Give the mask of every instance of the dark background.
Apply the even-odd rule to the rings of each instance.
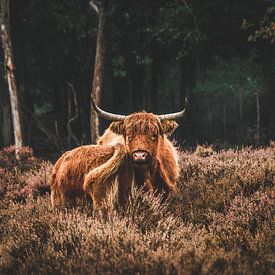
[[[180,126],[174,136],[181,145],[189,147],[201,143],[215,144],[220,147],[236,145],[265,145],[275,138],[275,22],[275,1],[241,0],[214,0],[128,1],[118,0],[113,3],[121,6],[108,15],[106,66],[102,99],[102,108],[112,112],[126,114],[141,110],[157,113],[175,112],[183,108],[185,95],[188,97],[190,107],[186,117],[179,121]],[[33,147],[37,154],[49,156],[72,147],[90,142],[90,99],[96,43],[98,17],[87,0],[47,0],[12,0],[11,4],[10,19],[10,30],[16,66],[16,78],[18,86],[23,119],[24,135],[24,144]],[[1,48],[0,62],[1,66],[0,91],[0,147],[6,146],[13,143],[11,119],[7,86],[5,78],[3,53]],[[74,117],[72,124],[73,136],[68,137],[67,122]],[[102,121],[102,130],[108,126],[107,121]],[[258,110],[256,102],[257,97],[259,101]],[[74,102],[74,89],[77,105]]]

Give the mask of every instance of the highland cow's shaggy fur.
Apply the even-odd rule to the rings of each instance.
[[[66,196],[70,193],[80,193],[87,192],[93,200],[93,204],[95,208],[102,208],[107,206],[106,204],[108,192],[115,181],[118,183],[118,195],[119,203],[123,206],[127,203],[133,182],[138,187],[142,188],[146,191],[152,191],[156,194],[162,194],[164,200],[174,189],[179,176],[178,154],[176,149],[166,136],[170,134],[179,126],[173,121],[160,121],[156,115],[149,113],[143,112],[130,115],[123,121],[113,122],[101,138],[97,141],[97,145],[84,146],[77,148],[62,155],[60,159],[55,164],[52,175],[51,192],[51,201],[53,206],[60,204],[64,204]],[[138,150],[145,152],[149,155],[149,159],[147,163],[141,165],[134,162],[132,157],[134,152]]]
[[[53,169],[51,181],[51,202],[53,207],[57,205],[63,205],[69,194],[74,193],[74,194],[87,192],[93,200],[94,207],[100,207],[104,205],[107,198],[108,192],[114,180],[116,174],[122,164],[125,157],[124,147],[120,144],[113,146],[100,146],[96,145],[82,146],[63,154],[56,163]]]
[[[122,191],[127,194],[122,195],[121,200],[125,201],[130,189],[130,185],[133,181],[136,185],[144,188],[144,190],[152,190],[157,194],[162,193],[165,199],[169,193],[175,189],[176,182],[179,177],[178,152],[172,142],[168,140],[167,136],[171,134],[178,126],[176,122],[172,121],[160,121],[157,116],[151,113],[142,112],[140,113],[135,113],[126,117],[125,121],[113,122],[103,135],[98,139],[97,144],[105,145],[124,144],[127,156],[124,166],[120,173],[120,177],[122,180]],[[137,150],[143,150],[150,153],[151,159],[150,165],[143,167],[134,164],[131,159],[131,154]]]

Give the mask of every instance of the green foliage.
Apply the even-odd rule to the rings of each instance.
[[[242,29],[249,32],[250,34],[248,38],[249,43],[250,42],[255,42],[261,39],[267,41],[271,43],[275,43],[275,25],[274,21],[275,17],[275,1],[271,0],[265,0],[261,2],[264,8],[255,19],[255,16],[254,18],[244,19],[242,25]]]
[[[260,66],[255,62],[255,58],[245,59],[236,57],[228,61],[218,58],[216,58],[212,65],[206,71],[204,78],[204,80],[197,84],[196,91],[199,93],[206,93],[210,96],[227,97],[237,97],[240,88],[244,89],[244,95],[248,97],[254,95],[255,92],[263,89],[263,84],[264,80]]]
[[[239,129],[240,117],[240,108],[242,108],[245,126],[245,131],[241,137],[242,142],[253,142],[253,134],[256,130],[256,102],[255,95],[258,94],[262,96],[264,92],[264,78],[261,67],[257,63],[257,59],[252,57],[248,59],[237,57],[228,60],[224,60],[217,57],[211,66],[208,67],[202,80],[198,82],[194,90],[194,94],[204,103],[204,106],[200,106],[202,109],[203,116],[216,122],[220,120],[220,124],[222,124],[222,119],[227,119],[226,123],[231,135],[230,139],[232,140],[237,139]],[[226,117],[224,118],[224,107],[226,110]],[[251,109],[253,111],[255,115],[251,115]],[[201,122],[205,123],[205,119]]]

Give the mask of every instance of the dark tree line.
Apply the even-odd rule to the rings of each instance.
[[[275,137],[275,57],[274,49],[275,29],[274,18],[275,2],[270,0],[258,1],[198,1],[177,0],[131,1],[72,1],[13,0],[10,9],[10,28],[16,67],[16,78],[23,112],[24,144],[32,146],[40,153],[48,153],[91,142],[95,127],[90,127],[90,118],[91,114],[90,101],[91,91],[96,91],[97,81],[92,77],[97,64],[96,60],[100,29],[102,26],[103,38],[104,68],[101,79],[102,95],[95,95],[100,105],[111,111],[125,114],[143,109],[157,113],[161,113],[180,110],[183,105],[185,96],[189,97],[190,109],[186,119],[180,122],[181,126],[176,133],[178,140],[188,145],[204,142],[222,144],[266,144]],[[1,51],[0,136],[0,147],[13,143],[8,91],[4,63],[4,55]],[[101,131],[107,126],[107,122],[101,121]]]

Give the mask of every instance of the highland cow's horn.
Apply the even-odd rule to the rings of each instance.
[[[166,114],[160,115],[158,115],[158,116],[161,121],[166,120],[174,120],[184,117],[187,109],[188,109],[188,101],[186,97],[185,99],[185,106],[183,110],[179,112]]]
[[[101,115],[101,117],[111,121],[122,121],[127,117],[124,115],[122,115],[110,113],[103,110],[96,105],[93,95],[91,95],[92,104],[95,110],[100,117]]]

